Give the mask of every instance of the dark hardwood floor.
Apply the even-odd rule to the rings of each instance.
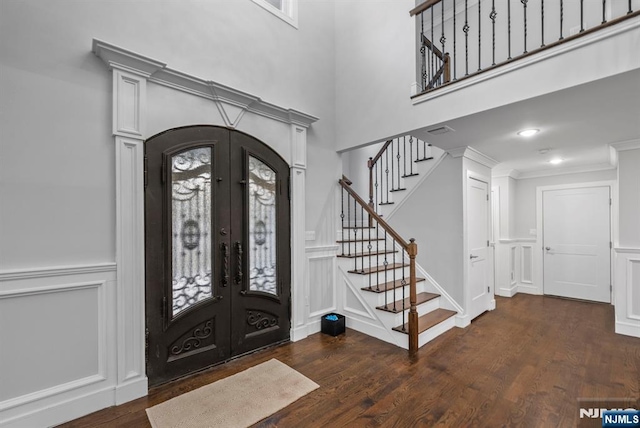
[[[148,396],[123,405],[106,409],[68,423],[63,427],[150,427],[144,409],[272,358],[277,358],[318,383],[320,388],[256,425],[260,427],[353,427],[368,426],[403,427],[439,426],[448,427],[514,426],[535,427],[570,427],[578,424],[578,398],[625,397],[640,398],[640,339],[615,334],[613,306],[539,296],[518,295],[510,299],[497,297],[497,309],[478,318],[466,329],[454,328],[421,349],[415,359],[410,360],[406,351],[349,329],[346,334],[335,338],[318,333],[302,341],[262,351],[152,390]]]

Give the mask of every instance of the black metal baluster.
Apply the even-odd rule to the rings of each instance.
[[[512,60],[511,53],[511,0],[508,0],[507,7],[508,5],[508,60]]]
[[[397,182],[398,184],[397,189],[401,189],[401,184],[400,186],[401,180],[401,171],[400,162],[401,158],[400,149],[400,140],[401,139],[397,138],[397,156],[396,154],[397,162]]]
[[[456,54],[456,0],[453,0],[453,58],[452,56],[453,64],[453,81],[457,80],[457,74],[456,61],[457,63]]]
[[[413,155],[412,151],[413,145],[413,138],[411,135],[409,140],[410,148],[410,157],[409,155],[410,163],[410,175],[413,175]]]
[[[478,0],[478,71],[481,71],[481,6],[482,0]]]
[[[393,191],[396,187],[395,186],[395,180],[394,165],[393,161],[394,155],[393,153],[394,149],[393,139],[390,144],[391,152],[391,188],[387,190],[389,191]]]
[[[345,191],[344,187],[342,187],[341,208],[341,216],[340,214],[342,227],[341,230],[341,234],[342,248],[341,255],[343,256],[345,255],[344,248],[345,243],[344,232],[345,228],[344,221],[345,216],[344,213],[344,203]]]
[[[559,40],[563,40],[564,39],[563,34],[563,29],[564,9],[564,1],[562,0],[560,0],[560,36]]]
[[[468,33],[470,28],[468,24],[468,0],[465,0],[465,24],[463,27],[463,31],[465,34],[465,76],[469,75],[468,70]]]
[[[442,54],[444,55],[446,52],[445,45],[446,39],[444,31],[444,0],[441,4],[441,36],[440,40],[442,48]],[[443,72],[441,75],[441,84],[445,83],[445,75],[444,70],[443,68]],[[444,61],[441,67],[445,67]]]
[[[372,257],[371,255],[372,249],[371,227],[368,230],[368,242],[367,246],[369,254],[368,260],[369,262],[369,272],[371,271]],[[372,277],[370,274],[366,276],[368,276],[369,290],[373,289],[372,288]],[[368,215],[369,221],[368,223],[372,227],[371,216],[369,213]],[[364,252],[364,240],[362,244],[363,254]]]
[[[406,136],[403,136],[403,170],[405,177],[406,175],[406,166],[407,162],[406,149]]]
[[[426,87],[427,75],[426,52],[426,48],[424,42],[424,12],[420,13],[421,21],[421,27],[420,46],[421,46],[420,50],[422,62],[422,91],[424,91],[428,88]]]
[[[495,7],[495,0],[492,0],[492,10],[490,16],[490,18],[492,22],[492,66],[495,66],[496,62],[495,61],[495,55],[496,37],[495,26],[497,14]]]
[[[387,259],[387,231],[385,228],[384,233],[384,260],[383,264],[384,268],[384,272],[385,300],[385,308],[389,307],[388,306],[388,294],[386,291],[388,290],[387,277],[388,260]]]
[[[405,252],[403,247],[402,258],[402,283],[401,281],[402,289],[402,297],[403,305],[402,310],[403,314],[402,321],[403,329],[406,322],[405,319],[405,310],[406,306],[405,302],[406,296],[406,292],[405,288],[406,288],[405,259],[404,254]]]
[[[395,260],[396,254],[395,252],[396,242],[394,238],[392,247],[393,255],[393,267],[394,265],[393,274],[393,311],[396,312],[396,289],[395,285],[396,277],[396,271],[395,266],[396,258]]]
[[[580,32],[581,32],[585,31],[584,24],[584,0],[580,0],[580,23],[581,27]]]
[[[358,232],[357,225],[357,202],[355,198],[353,198],[354,206],[354,214],[353,229],[354,235],[353,242],[357,241]],[[358,273],[357,265],[357,261],[356,252],[354,249],[354,271]]]
[[[632,0],[629,0],[628,3],[628,10],[627,14],[629,14],[633,13],[632,4]]]
[[[377,214],[378,211],[378,205],[379,201],[378,194],[378,168],[377,161],[374,167],[374,175],[375,179],[374,188],[374,207]]]
[[[541,47],[544,47],[545,45],[544,30],[544,0],[541,0]]]
[[[389,202],[389,154],[388,150],[385,150],[385,175],[386,179],[385,194],[386,197],[385,202],[387,205]]]
[[[350,213],[350,194],[347,194],[347,226],[348,228],[351,220]],[[348,251],[348,255],[351,256],[351,247],[349,244]],[[349,231],[348,236],[349,242],[351,238],[350,236],[350,233]]]
[[[365,240],[364,233],[365,229],[363,228],[367,227],[368,223],[367,222],[367,226],[365,226],[364,217],[364,208],[361,204],[361,222],[363,229],[362,228],[361,239],[362,240],[361,251],[362,256],[361,263],[361,267],[363,275],[364,273],[364,250],[363,245],[364,247],[364,238]]]
[[[606,17],[606,0],[603,0],[602,13],[602,24],[605,24],[607,22]]]
[[[375,256],[376,254],[376,291],[378,292],[380,291],[379,287],[380,283],[379,278],[379,272],[378,268],[379,264],[379,224],[377,220],[376,221],[376,241],[377,245],[376,250]]]
[[[431,54],[431,67],[432,73],[430,76],[429,84],[428,84],[430,88],[433,88],[435,84],[434,78],[436,73],[436,65],[434,55],[435,42],[434,41],[434,9],[432,5],[431,9],[431,40],[430,38],[431,46],[430,50]]]
[[[521,0],[522,5],[523,3],[524,23],[524,52],[522,53],[526,54],[527,52],[527,6],[528,0]]]

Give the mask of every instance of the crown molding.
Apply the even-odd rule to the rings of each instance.
[[[499,162],[488,156],[469,146],[460,147],[448,150],[447,151],[451,156],[455,158],[462,157],[475,161],[491,169],[492,168],[499,164]]]
[[[521,172],[518,179],[524,179],[545,177],[561,175],[582,173],[602,171],[615,169],[617,167],[609,163],[580,166],[562,168],[558,168],[526,172]]]
[[[504,178],[508,177],[511,178],[516,179],[520,178],[521,174],[519,170],[513,169],[508,169],[504,170],[498,170],[492,171],[492,178]]]
[[[151,58],[97,39],[93,39],[92,52],[106,63],[110,69],[117,69],[145,77],[150,82],[214,101],[218,107],[227,127],[237,127],[245,113],[249,112],[289,124],[307,128],[319,119],[314,116],[294,109],[282,107],[265,101],[254,95],[212,80],[207,80],[176,70],[167,67],[166,63]]]
[[[609,146],[616,150],[617,152],[631,150],[640,149],[640,139],[632,139],[634,140],[629,140],[610,144]]]

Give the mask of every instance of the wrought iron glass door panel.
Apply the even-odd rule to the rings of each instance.
[[[277,154],[255,138],[230,129],[211,126],[194,126],[169,130],[145,141],[145,201],[147,356],[147,373],[151,385],[156,385],[226,360],[230,358],[289,338],[290,280],[288,166]]]

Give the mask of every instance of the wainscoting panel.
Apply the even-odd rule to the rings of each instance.
[[[615,248],[614,293],[614,299],[616,319],[615,329],[617,333],[638,337],[640,337],[640,248]]]
[[[81,415],[105,406],[104,399],[108,397],[112,400],[116,383],[115,294],[116,277],[115,263],[85,266],[27,269],[19,271],[0,271],[0,427],[47,426],[63,422],[75,414]],[[93,403],[83,406],[82,401],[106,390],[107,394],[99,398],[100,403],[97,408]],[[74,409],[70,412],[66,410],[71,403]]]
[[[325,255],[309,255],[308,257],[309,295],[310,318],[322,315],[327,312],[334,311],[336,307],[335,278],[335,272],[336,260],[335,251],[331,254]]]
[[[521,277],[520,282],[524,284],[533,284],[533,279],[532,275],[533,271],[532,267],[533,265],[533,247],[530,245],[521,245]]]

